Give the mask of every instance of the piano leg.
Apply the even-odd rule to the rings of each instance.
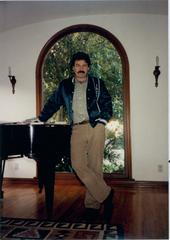
[[[41,162],[42,161],[37,161],[37,175],[38,179],[39,193],[43,193],[42,192],[44,185],[43,177],[45,173],[44,172],[43,166]]]
[[[3,159],[0,159],[0,199],[3,199],[3,193],[2,188],[3,182],[3,178],[5,166],[5,161],[7,160]]]
[[[55,159],[48,157],[44,158],[39,159],[38,164],[39,170],[38,176],[40,181],[39,182],[39,187],[43,187],[44,185],[45,191],[45,195],[46,207],[47,217],[50,218],[52,217],[53,209],[54,193],[55,175],[55,171],[56,159]]]

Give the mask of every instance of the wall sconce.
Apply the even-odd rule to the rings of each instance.
[[[161,72],[160,73],[159,67],[160,69],[159,62],[159,58],[160,57],[156,56],[156,65],[154,70],[153,73],[155,77],[155,87],[158,87],[158,78]]]
[[[10,80],[12,87],[12,91],[13,95],[15,92],[15,88],[16,80],[15,76],[11,74],[11,67],[8,67],[8,76]]]

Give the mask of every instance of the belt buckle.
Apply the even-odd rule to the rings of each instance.
[[[90,120],[84,120],[81,122],[73,124],[76,125],[82,125],[90,122],[88,121]]]
[[[85,124],[90,122],[87,120],[83,120],[85,121],[80,122],[80,124]]]

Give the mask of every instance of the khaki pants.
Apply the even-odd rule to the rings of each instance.
[[[78,125],[74,125],[71,138],[71,158],[72,166],[76,173],[80,179],[84,184],[86,186],[85,205],[86,208],[94,208],[99,209],[101,203],[105,200],[109,193],[111,188],[106,184],[103,178],[102,163],[103,165],[103,156],[105,137],[105,126],[102,124],[97,124],[95,128],[92,128],[90,124],[86,124]]]

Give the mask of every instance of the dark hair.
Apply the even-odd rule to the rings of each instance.
[[[72,68],[74,65],[76,60],[82,60],[86,61],[86,62],[88,65],[89,67],[91,63],[89,55],[83,52],[79,52],[75,53],[72,57],[72,58],[70,62],[70,67]]]

